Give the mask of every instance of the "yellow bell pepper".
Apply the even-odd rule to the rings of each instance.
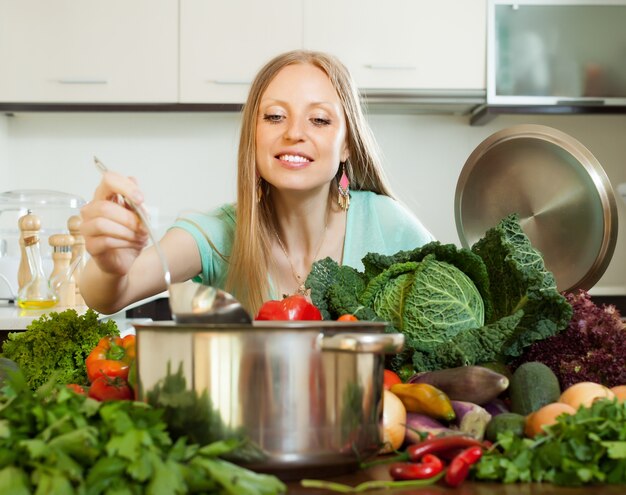
[[[451,421],[455,419],[455,413],[449,398],[444,392],[431,385],[423,383],[404,383],[393,385],[390,390],[393,393],[401,400],[408,412],[421,413],[440,420]]]

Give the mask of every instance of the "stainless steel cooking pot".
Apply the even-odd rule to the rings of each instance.
[[[289,322],[265,321],[247,325],[177,324],[170,322],[136,325],[138,377],[140,397],[155,405],[165,406],[168,423],[193,441],[202,443],[231,438],[242,439],[242,448],[234,453],[234,460],[254,470],[273,473],[284,479],[311,474],[328,475],[355,470],[360,460],[376,453],[381,445],[382,389],[385,354],[398,353],[403,347],[404,335],[384,332],[385,324],[381,322]]]

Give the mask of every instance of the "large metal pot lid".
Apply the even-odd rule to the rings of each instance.
[[[463,246],[470,247],[503,218],[511,213],[519,213],[521,226],[535,248],[542,253],[546,267],[555,275],[558,291],[589,290],[603,275],[612,257],[617,239],[618,219],[614,194],[609,179],[600,164],[588,149],[571,136],[550,127],[538,125],[518,125],[496,132],[481,143],[468,158],[458,179],[455,197],[455,218],[458,235]]]

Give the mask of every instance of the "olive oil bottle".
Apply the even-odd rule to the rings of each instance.
[[[57,300],[56,296],[47,279],[44,274],[39,245],[39,239],[37,235],[32,235],[24,238],[24,245],[30,272],[30,280],[19,290],[17,298],[17,303],[20,308],[27,309],[46,309],[52,307],[56,304]]]

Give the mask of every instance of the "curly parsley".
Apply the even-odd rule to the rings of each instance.
[[[84,385],[88,383],[85,366],[85,359],[101,338],[107,335],[119,335],[119,329],[114,321],[99,321],[97,313],[90,309],[81,316],[72,308],[59,313],[55,312],[48,313],[33,321],[24,332],[11,333],[2,345],[3,357],[15,361],[24,374],[29,387],[34,390],[45,383],[54,375],[56,381],[62,384],[73,383]]]

